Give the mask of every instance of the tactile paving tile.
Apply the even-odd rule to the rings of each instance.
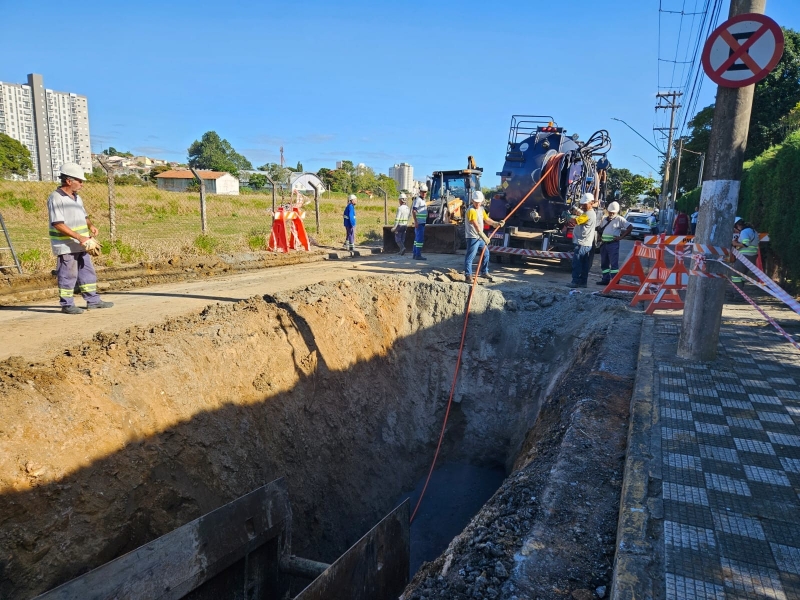
[[[764,598],[800,600],[800,370],[800,359],[783,340],[759,327],[722,325],[719,357],[712,367],[675,361],[675,337],[669,334],[670,327],[658,327],[656,348],[661,359],[655,384],[658,396],[661,440],[665,578],[666,598]]]

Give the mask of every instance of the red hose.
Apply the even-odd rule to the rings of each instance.
[[[549,197],[560,197],[560,176],[561,172],[560,165],[564,156],[564,153],[557,153],[550,158],[546,164],[551,165],[559,164],[559,168],[553,168],[549,169],[546,176],[542,177],[544,180],[544,188],[545,194]]]
[[[441,447],[452,404],[462,357],[470,311],[472,299],[486,251],[485,245],[480,254],[478,265],[473,278],[468,299],[456,365],[442,427],[433,460],[420,496],[410,518],[412,524],[417,513],[431,478]],[[544,175],[508,214],[505,219],[510,218],[522,205],[536,189],[552,172],[561,170],[555,168],[558,161],[554,162],[552,158],[548,162],[548,168]],[[499,229],[498,225],[489,235],[490,239]]]

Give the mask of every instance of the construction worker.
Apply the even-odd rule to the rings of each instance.
[[[647,217],[647,224],[650,228],[650,232],[652,235],[656,235],[660,232],[658,230],[657,217],[655,211]]]
[[[411,209],[415,233],[415,238],[413,250],[413,258],[416,260],[428,260],[422,256],[422,251],[424,240],[424,230],[427,219],[427,210],[426,195],[428,191],[428,186],[424,183],[420,185],[418,194],[414,199]]]
[[[591,207],[594,201],[594,196],[590,193],[583,193],[579,201],[581,214],[571,218],[568,223],[573,228],[573,239],[572,280],[568,287],[575,288],[586,288],[588,284],[588,276],[590,264],[590,254],[594,244],[596,217],[595,212]]]
[[[607,171],[611,166],[606,154],[604,154],[596,164],[596,166],[598,177],[599,196],[605,201],[606,199],[607,175]]]
[[[490,218],[483,206],[485,199],[484,195],[480,190],[476,190],[471,193],[471,206],[468,210],[466,216],[465,237],[467,243],[464,274],[468,282],[472,280],[472,263],[481,250],[486,247],[485,255],[481,264],[482,268],[478,275],[492,281],[488,271],[489,259],[489,238],[484,231],[484,225],[505,227],[505,220],[495,221]]]
[[[619,271],[619,255],[620,241],[629,236],[633,228],[632,224],[618,214],[620,209],[619,203],[615,201],[609,204],[607,208],[608,214],[600,223],[597,229],[600,239],[600,247],[602,278],[597,284],[606,286]]]
[[[736,216],[734,223],[734,237],[732,245],[753,264],[757,262],[758,252],[759,236],[753,226],[746,222],[740,217]],[[747,268],[742,261],[737,258],[734,269],[741,273],[747,273]],[[734,273],[729,279],[741,287],[744,285],[745,281],[742,277]]]
[[[346,238],[344,244],[345,248],[352,252],[354,251],[355,234],[356,220],[355,209],[357,198],[355,194],[350,194],[348,197],[348,203],[344,209],[343,220],[346,233]]]
[[[410,214],[410,209],[407,205],[407,197],[405,193],[401,193],[399,197],[399,203],[394,224],[392,231],[395,235],[395,240],[399,248],[399,255],[404,255],[406,250],[405,245],[405,241],[408,222]]]
[[[81,314],[85,310],[74,305],[74,290],[76,283],[87,304],[87,309],[108,308],[113,306],[112,302],[103,301],[97,293],[97,277],[89,252],[99,252],[99,246],[94,238],[98,233],[98,229],[93,224],[87,214],[82,200],[78,193],[84,185],[85,177],[83,168],[75,163],[67,162],[60,167],[60,187],[50,194],[47,201],[50,226],[49,235],[53,254],[57,257],[57,278],[62,312],[68,314]]]

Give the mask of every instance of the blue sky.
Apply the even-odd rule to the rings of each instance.
[[[545,114],[584,139],[596,129],[608,128],[614,141],[611,163],[646,175],[652,170],[634,154],[658,167],[659,153],[611,117],[622,118],[651,140],[658,85],[658,0],[620,0],[559,2],[368,2],[357,0],[330,2],[175,1],[150,4],[73,2],[62,22],[63,1],[7,2],[0,28],[0,81],[24,83],[28,72],[41,73],[48,88],[88,95],[93,152],[109,146],[173,160],[185,160],[187,147],[207,130],[215,130],[256,165],[277,161],[283,144],[288,165],[301,161],[307,171],[332,166],[341,158],[365,163],[382,173],[401,160],[413,164],[417,180],[433,170],[464,167],[469,153],[485,168],[484,185],[498,184],[495,174],[502,166],[511,114]],[[800,30],[800,1],[769,0],[766,13],[784,26]],[[662,17],[661,55],[669,56],[677,46],[678,18]],[[717,87],[706,79],[698,108],[712,102]],[[663,6],[690,11],[699,0],[663,0]],[[662,70],[660,86],[669,86],[672,72]]]

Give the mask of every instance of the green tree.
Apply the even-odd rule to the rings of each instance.
[[[171,170],[170,166],[164,165],[159,165],[152,168],[149,173],[147,177],[152,182],[157,182],[156,176],[164,172]]]
[[[108,149],[102,151],[102,154],[109,156],[130,157],[133,157],[133,154],[129,152],[122,152],[113,147],[109,147]]]
[[[221,138],[215,131],[207,131],[202,137],[200,141],[195,140],[188,149],[188,158],[189,166],[193,168],[228,172],[237,177],[240,169],[253,169],[252,164],[243,156],[235,151],[229,142]]]
[[[298,160],[297,165],[295,171],[296,172],[298,172],[303,173],[304,171],[302,163],[299,161]]]
[[[618,201],[622,207],[627,207],[635,204],[642,195],[649,194],[655,184],[655,180],[651,178],[636,174],[625,168],[612,168],[608,169],[608,178],[607,201],[610,202],[612,198]]]
[[[287,184],[291,170],[281,166],[280,164],[274,163],[267,163],[257,168],[259,169],[257,170],[266,172],[273,180],[277,184]]]
[[[11,175],[15,175],[25,177],[29,172],[33,170],[33,166],[29,150],[22,144],[18,141],[5,134],[0,133],[0,176],[7,177]]]
[[[322,168],[318,170],[317,175],[324,184],[327,189],[331,190],[333,183],[332,170],[327,168]]]
[[[262,189],[267,185],[268,181],[267,176],[259,173],[255,173],[250,175],[249,180],[249,185],[254,189]]]
[[[395,180],[389,177],[388,175],[382,173],[377,176],[376,181],[377,186],[384,190],[387,194],[389,198],[396,198],[399,194],[397,189]]]

